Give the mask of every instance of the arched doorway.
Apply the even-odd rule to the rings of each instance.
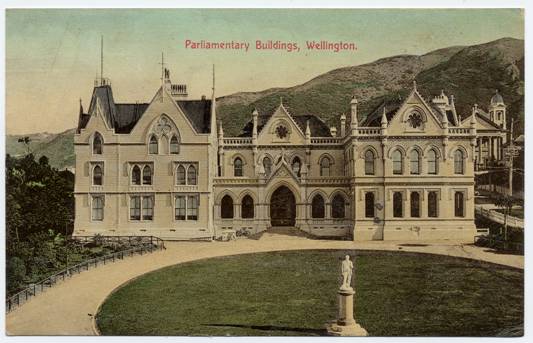
[[[270,210],[271,226],[295,226],[296,210],[296,203],[294,195],[290,189],[285,186],[280,186],[272,195],[270,201]]]

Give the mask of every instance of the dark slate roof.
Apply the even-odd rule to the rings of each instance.
[[[387,120],[389,122],[393,117],[402,104],[404,100],[398,98],[398,99],[389,100],[385,100],[382,102],[373,110],[370,113],[362,122],[359,126],[368,127],[377,127],[381,126],[381,120],[383,112],[383,108],[385,107]]]
[[[98,99],[102,105],[105,120],[110,127],[114,128],[116,133],[123,134],[129,134],[133,128],[145,112],[149,105],[148,103],[129,103],[115,104],[111,88],[108,84],[104,86],[99,86],[94,88],[89,109],[88,114],[80,113],[78,124],[78,132],[86,126],[92,113],[96,110],[96,103]],[[211,100],[202,100],[178,100],[177,102],[180,108],[191,122],[196,131],[200,133],[210,133]]]
[[[146,103],[136,103],[134,104],[115,104],[116,112],[114,124],[116,134],[117,133],[130,133],[133,128],[147,108],[150,105]]]
[[[315,115],[311,114],[297,115],[290,114],[302,132],[306,133],[305,132],[307,124],[308,120],[312,138],[313,137],[331,137],[330,129],[325,122]],[[272,113],[268,114],[258,114],[258,133],[261,131],[269,119],[277,109],[277,107]],[[253,123],[251,119],[244,127],[240,136],[243,137],[251,137],[253,129]],[[284,108],[288,111],[287,107]]]
[[[452,110],[446,110],[445,112],[448,122],[450,126],[455,126],[459,125],[456,121]],[[430,103],[430,105],[434,112],[435,113],[438,115],[442,116],[443,114],[441,110],[436,104],[432,103]],[[439,120],[441,119],[439,116]]]
[[[177,102],[179,106],[191,122],[198,133],[210,133],[211,115],[211,100],[203,99],[201,100],[178,100]]]

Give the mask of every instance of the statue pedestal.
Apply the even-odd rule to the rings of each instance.
[[[353,297],[355,293],[352,288],[342,288],[338,290],[339,310],[337,320],[325,325],[329,335],[336,336],[368,336],[367,332],[364,328],[357,324],[353,315],[354,306],[353,305]]]

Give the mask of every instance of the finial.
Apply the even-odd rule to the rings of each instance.
[[[103,35],[101,35],[101,57],[100,80],[102,86],[103,84],[103,43]]]
[[[444,91],[445,90],[441,89],[441,96],[444,96]]]
[[[283,106],[283,98],[284,97],[280,96],[280,105]]]
[[[416,80],[413,80],[413,89],[416,90],[417,90],[417,84]]]
[[[388,123],[386,115],[387,111],[386,110],[386,106],[384,106],[383,109],[382,117],[381,119],[381,123],[382,125],[386,125]]]
[[[453,103],[455,99],[454,95],[452,95],[454,94],[450,95],[450,99],[451,103]]]
[[[352,97],[351,104],[357,104],[358,102],[357,97],[356,99],[355,93]]]
[[[253,116],[258,116],[258,112],[256,108],[255,107],[252,113]]]
[[[214,95],[215,89],[215,64],[213,64],[212,67],[212,89]]]

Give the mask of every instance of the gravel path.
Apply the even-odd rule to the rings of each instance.
[[[126,282],[145,273],[167,266],[199,259],[230,255],[281,250],[326,249],[361,249],[421,252],[462,257],[486,261],[524,269],[524,256],[499,254],[491,252],[486,248],[482,248],[451,241],[427,242],[405,242],[383,241],[357,242],[346,241],[314,240],[305,238],[266,233],[259,240],[244,239],[228,242],[166,242],[166,250],[129,258],[84,272],[48,290],[44,293],[32,299],[6,316],[6,330],[9,335],[97,335],[94,325],[93,317],[102,303],[112,291]]]

